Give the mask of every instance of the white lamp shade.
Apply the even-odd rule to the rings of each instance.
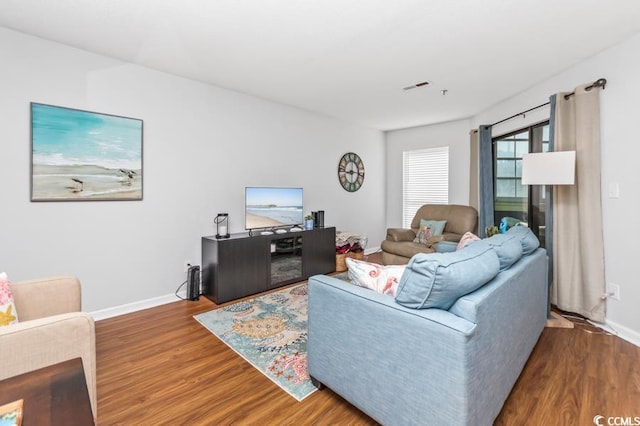
[[[522,185],[573,185],[575,182],[575,163],[576,151],[556,151],[558,152],[534,153],[523,154],[522,171]]]

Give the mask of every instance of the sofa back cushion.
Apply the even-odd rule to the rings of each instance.
[[[411,258],[402,276],[396,292],[396,302],[408,308],[421,309],[432,308],[449,309],[458,298],[475,290],[494,278],[499,273],[500,263],[496,252],[489,244],[471,244],[461,250],[445,253],[417,254]]]
[[[523,254],[523,247],[518,237],[514,235],[500,234],[496,234],[491,237],[471,243],[473,245],[480,245],[485,244],[494,248],[498,257],[500,264],[500,272],[507,269],[521,258]]]
[[[538,238],[534,235],[530,228],[523,226],[514,226],[508,229],[506,234],[514,236],[519,239],[523,249],[523,255],[528,255],[536,250],[540,245]]]
[[[450,233],[462,235],[467,231],[474,232],[477,226],[478,212],[474,207],[469,206],[448,204],[447,205],[427,204],[420,207],[412,221],[411,228],[415,231],[419,230],[421,220],[446,220],[446,224],[443,233]]]

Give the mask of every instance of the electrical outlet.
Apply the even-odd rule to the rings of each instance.
[[[609,283],[607,287],[607,291],[608,297],[609,297],[616,300],[620,300],[620,288],[619,284]]]
[[[192,266],[193,263],[190,261],[184,261],[184,272],[188,272],[189,267]]]
[[[615,199],[620,198],[620,191],[619,184],[617,183],[610,183],[609,186],[609,198]]]

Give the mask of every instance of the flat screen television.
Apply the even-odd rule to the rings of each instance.
[[[249,230],[256,229],[273,228],[299,225],[303,223],[303,189],[290,187],[245,187],[245,229]]]

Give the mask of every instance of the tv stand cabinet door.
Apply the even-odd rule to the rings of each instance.
[[[304,233],[303,247],[302,251],[303,255],[303,273],[305,280],[313,275],[330,273],[335,271],[335,261],[336,257],[335,252],[335,227],[328,227],[326,228],[318,228]]]
[[[269,247],[267,239],[238,238],[226,240],[203,239],[203,261],[206,273],[203,278],[205,295],[217,304],[265,291],[267,287],[267,279],[269,268]]]

